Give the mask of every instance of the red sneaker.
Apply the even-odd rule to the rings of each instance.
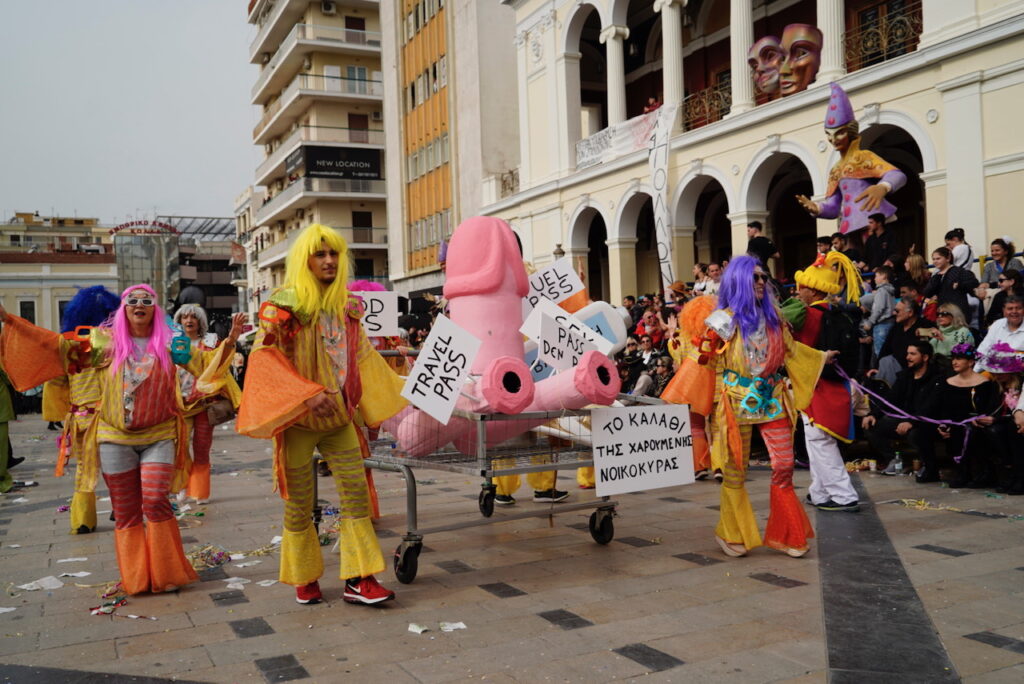
[[[318,580],[306,585],[296,587],[296,601],[301,604],[319,604],[322,600],[322,595],[319,587]]]
[[[362,578],[354,578],[346,580],[343,597],[346,602],[366,604],[371,605],[394,599],[395,593],[382,587],[373,576]]]

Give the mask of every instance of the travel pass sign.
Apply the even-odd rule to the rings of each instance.
[[[688,405],[667,405],[632,407],[596,408],[592,410],[592,442],[597,496],[607,496],[694,483],[692,459],[692,433]]]
[[[438,315],[430,332],[421,349],[414,366],[404,385],[401,396],[442,424],[447,425],[482,342],[443,315]]]
[[[527,317],[520,329],[521,333],[533,340],[538,342],[541,334],[541,321],[543,316],[550,317],[573,333],[581,337],[592,344],[604,355],[610,354],[614,346],[613,342],[586,325],[579,319],[547,299],[541,299]]]
[[[531,307],[535,307],[540,299],[547,299],[557,304],[584,289],[583,283],[573,268],[569,257],[564,257],[538,271],[529,277],[529,291],[526,298]]]
[[[361,320],[366,335],[372,337],[399,336],[398,315],[398,293],[390,291],[353,291],[352,294],[362,299],[364,312]]]
[[[538,343],[539,354],[537,358],[558,371],[571,369],[577,366],[585,351],[598,350],[596,346],[579,335],[571,331],[547,315],[541,315],[540,336]]]

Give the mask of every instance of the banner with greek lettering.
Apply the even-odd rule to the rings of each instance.
[[[693,483],[694,477],[692,458],[692,435],[688,405],[667,404],[655,406],[596,408],[592,410],[592,442],[597,496],[608,496]]]
[[[670,141],[679,105],[673,103],[664,105],[655,112],[657,119],[649,139],[649,168],[654,195],[652,196],[656,238],[661,276],[661,286],[666,287],[675,281],[672,259],[672,230],[668,199],[669,188],[668,165]]]
[[[579,276],[575,271],[569,257],[564,257],[529,276],[529,292],[526,298],[529,304],[535,307],[540,299],[547,299],[557,304],[585,288]]]
[[[482,342],[443,315],[438,315],[403,388],[401,395],[440,423],[447,425]]]
[[[354,291],[350,294],[360,297],[363,302],[364,312],[361,320],[366,335],[372,337],[399,336],[398,317],[398,292],[386,291]]]

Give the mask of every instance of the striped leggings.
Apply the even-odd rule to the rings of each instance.
[[[191,421],[192,435],[192,449],[193,463],[196,465],[206,465],[210,463],[210,455],[212,443],[213,431],[213,427],[210,423],[206,411],[204,410],[193,416]]]
[[[370,500],[360,447],[355,428],[352,424],[331,432],[314,432],[294,427],[285,431],[286,463],[285,474],[289,498],[285,501],[284,524],[285,530],[300,532],[312,525],[312,511],[314,502],[312,456],[314,448],[318,448],[321,455],[330,467],[340,499],[339,518],[344,519],[368,519],[371,513]]]
[[[104,479],[110,491],[116,529],[125,529],[142,524],[144,518],[152,522],[161,522],[173,518],[173,512],[168,496],[174,468],[175,446],[173,440],[163,440],[152,444],[138,445],[128,445],[105,443],[99,445],[101,466]]]
[[[772,473],[770,482],[772,486],[784,489],[793,489],[794,455],[792,436],[792,426],[788,418],[781,418],[771,422],[758,425],[763,440],[767,448],[770,457]],[[743,470],[737,469],[731,453],[725,460],[723,485],[731,487],[742,487],[745,479],[746,462],[749,457],[753,425],[742,423],[739,427],[743,449]]]

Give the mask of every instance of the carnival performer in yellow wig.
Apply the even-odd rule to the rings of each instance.
[[[782,307],[784,316],[794,329],[794,339],[817,349],[838,347],[838,366],[848,370],[851,375],[856,373],[859,357],[857,327],[842,310],[843,304],[859,302],[862,286],[860,274],[848,257],[837,251],[830,251],[805,270],[796,271],[797,297],[786,301]],[[850,444],[854,437],[852,389],[848,381],[839,376],[833,366],[827,366],[815,388],[810,404],[801,412],[812,480],[808,493],[810,503],[820,510],[855,512],[859,510],[858,496],[853,486],[839,450],[837,440]],[[843,301],[832,301],[841,295]]]
[[[274,480],[285,505],[279,581],[295,586],[298,603],[317,603],[323,599],[318,581],[324,570],[318,536],[312,523],[313,495],[312,451],[317,448],[330,467],[340,499],[340,578],[345,580],[344,601],[371,605],[394,598],[394,593],[381,586],[373,576],[386,568],[371,520],[371,506],[362,460],[367,450],[356,421],[374,428],[406,405],[400,394],[403,382],[374,349],[360,326],[361,306],[347,291],[348,252],[345,240],[333,229],[315,223],[302,230],[287,255],[285,287],[274,292],[260,310],[260,326],[249,361],[236,430],[251,437],[274,438]]]
[[[767,276],[757,259],[744,255],[731,260],[724,274],[715,311],[704,321],[708,330],[686,359],[665,391],[674,403],[689,403],[692,411],[713,417],[713,446],[724,448],[720,517],[715,538],[725,554],[737,558],[763,543],[798,558],[806,553],[813,530],[794,492],[792,480],[794,461],[792,442],[793,426],[797,411],[806,407],[828,355],[793,340],[781,315]],[[756,425],[760,430],[772,462],[770,512],[763,542],[744,486],[752,429]],[[780,372],[784,368],[793,386],[790,393]]]
[[[121,305],[106,325],[91,330],[88,339],[67,339],[0,310],[0,320],[7,319],[0,341],[0,353],[10,362],[9,374],[16,388],[33,387],[44,380],[92,366],[100,391],[97,430],[100,463],[116,519],[115,544],[123,589],[130,594],[169,591],[199,579],[184,555],[179,529],[167,495],[183,486],[189,466],[181,393],[174,367],[182,364],[200,379],[196,382],[206,391],[215,391],[226,374],[245,314],[237,314],[227,344],[207,354],[183,354],[172,346],[171,332],[153,289],[141,283],[122,292]]]

